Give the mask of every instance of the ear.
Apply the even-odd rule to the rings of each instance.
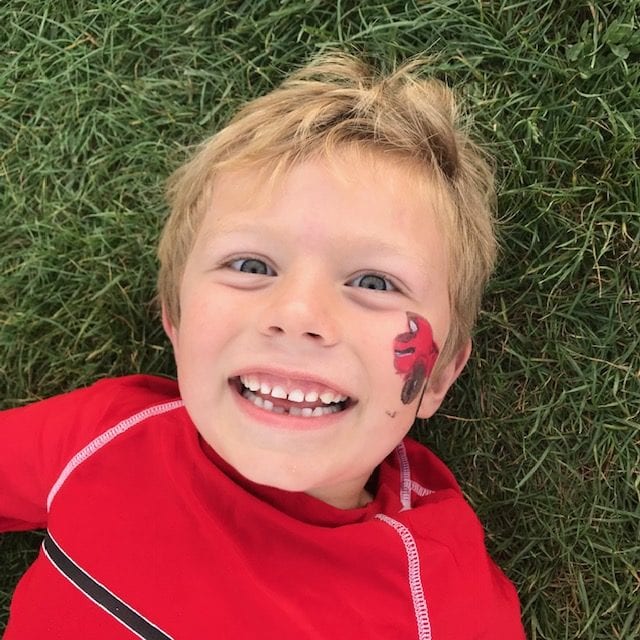
[[[164,303],[163,303],[161,308],[162,314],[162,324],[165,332],[171,342],[173,347],[174,353],[177,353],[178,345],[177,330],[171,321]]]
[[[447,392],[463,370],[468,360],[473,346],[470,338],[460,349],[456,354],[440,373],[437,378],[433,378],[429,380],[419,408],[417,413],[417,417],[425,419],[430,417],[435,413],[442,403]]]

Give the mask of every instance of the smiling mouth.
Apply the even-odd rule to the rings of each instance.
[[[345,411],[356,402],[351,398],[326,388],[308,388],[304,390],[298,386],[288,386],[261,381],[258,376],[246,376],[242,375],[229,380],[232,387],[246,400],[263,410],[277,414],[306,418],[321,417]]]

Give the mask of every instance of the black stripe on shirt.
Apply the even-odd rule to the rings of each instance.
[[[132,608],[100,584],[74,562],[57,544],[47,531],[43,543],[43,548],[46,554],[59,571],[66,577],[82,592],[112,615],[127,628],[144,640],[172,640],[171,636],[166,634],[138,613]]]

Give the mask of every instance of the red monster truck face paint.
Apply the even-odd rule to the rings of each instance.
[[[409,330],[396,336],[394,342],[394,365],[397,373],[405,375],[405,381],[401,394],[402,404],[409,404],[420,394],[434,366],[438,356],[439,350],[433,339],[432,329],[428,321],[420,315],[410,312],[406,312]]]

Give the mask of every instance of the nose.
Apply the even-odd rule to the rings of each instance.
[[[299,278],[282,278],[281,282],[268,293],[269,299],[261,315],[261,333],[271,337],[283,337],[303,340],[310,344],[321,346],[331,346],[338,341],[337,318],[337,293],[323,278],[306,276]]]

